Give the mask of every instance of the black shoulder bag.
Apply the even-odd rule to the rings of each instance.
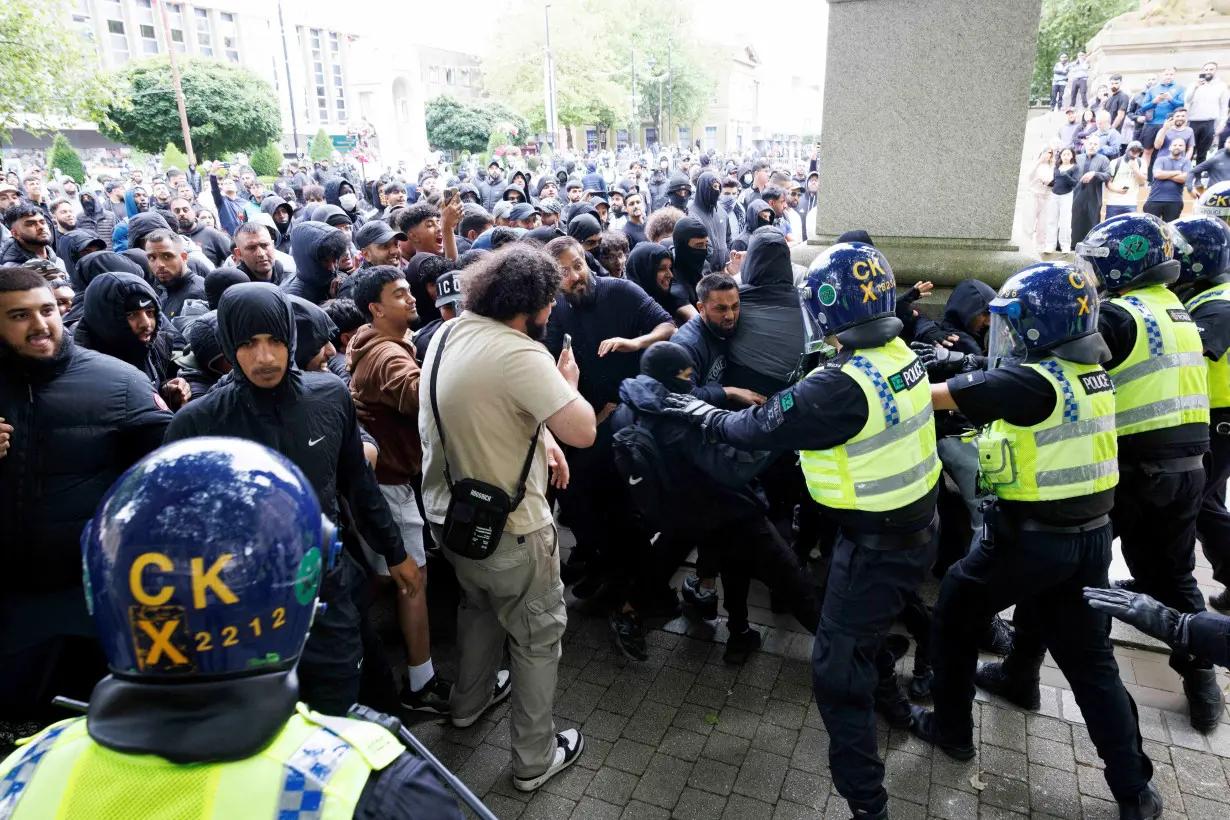
[[[527,478],[532,466],[541,427],[535,430],[519,480],[515,497],[511,498],[502,488],[479,480],[466,478],[454,483],[448,465],[445,437],[437,403],[437,383],[444,347],[453,326],[450,322],[441,331],[429,387],[431,407],[440,440],[443,465],[443,475],[451,495],[443,526],[444,546],[461,556],[476,560],[483,560],[490,556],[497,548],[509,515],[517,508],[524,498]]]

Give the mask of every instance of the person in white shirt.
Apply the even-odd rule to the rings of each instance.
[[[1139,200],[1139,187],[1148,180],[1143,160],[1143,145],[1138,141],[1134,141],[1129,144],[1124,156],[1112,161],[1110,165],[1111,179],[1105,183],[1105,218],[1136,211]]]
[[[1194,163],[1204,162],[1211,150],[1215,151],[1214,138],[1218,131],[1219,120],[1223,119],[1230,101],[1230,89],[1224,81],[1217,77],[1218,64],[1211,61],[1204,65],[1196,83],[1189,88],[1186,103],[1190,125],[1194,132],[1195,150],[1192,159]]]
[[[1040,153],[1030,178],[1029,187],[1035,198],[1035,205],[1033,214],[1034,226],[1033,233],[1037,249],[1041,252],[1054,250],[1046,246],[1047,222],[1051,196],[1051,187],[1054,177],[1054,166],[1055,150],[1047,147]]]

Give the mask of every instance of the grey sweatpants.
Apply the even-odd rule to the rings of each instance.
[[[553,524],[526,535],[503,534],[494,553],[482,562],[462,557],[445,548],[443,552],[454,567],[463,596],[458,609],[458,637],[461,648],[459,668],[450,703],[452,715],[465,718],[486,708],[503,654],[504,641],[507,635],[511,661],[512,687],[510,717],[514,776],[528,779],[542,774],[552,765],[557,745],[552,713],[561,643],[567,620],[559,562],[557,533]],[[430,524],[435,543],[444,543],[442,526]]]

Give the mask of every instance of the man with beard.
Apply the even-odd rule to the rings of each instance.
[[[1175,139],[1182,139],[1186,148],[1185,158],[1192,160],[1195,147],[1194,131],[1187,121],[1188,112],[1186,108],[1178,108],[1173,113],[1161,126],[1151,147],[1158,151],[1157,156],[1161,157],[1169,154],[1169,146]]]
[[[20,200],[20,194],[16,186],[6,183],[0,183],[0,219],[2,219],[4,213],[13,206]],[[10,233],[7,227],[0,223],[0,245],[7,242],[10,237]]]
[[[188,269],[188,254],[181,236],[169,231],[156,231],[146,236],[144,251],[153,274],[163,292],[161,297],[162,311],[168,319],[175,319],[188,299],[206,300],[205,279]]]
[[[195,208],[190,200],[177,196],[170,202],[170,211],[175,220],[175,227],[178,232],[189,238],[199,246],[206,257],[215,267],[221,267],[231,252],[231,240],[221,232],[200,223]]]
[[[560,221],[563,207],[559,200],[555,199],[543,199],[538,204],[541,215],[541,227],[557,227]]]
[[[688,208],[687,214],[702,224],[708,236],[708,260],[710,269],[715,271],[723,269],[729,260],[729,244],[732,237],[726,211],[719,206],[722,194],[722,186],[717,176],[711,172],[705,171],[698,177],[695,198]],[[692,284],[693,288],[700,277],[696,277]]]
[[[1111,177],[1109,159],[1100,153],[1101,142],[1095,133],[1086,136],[1084,150],[1077,162],[1078,183],[1074,191],[1072,209],[1072,245],[1079,244],[1098,221],[1101,214],[1103,193],[1105,184]],[[1178,186],[1181,196],[1182,185]]]
[[[1181,215],[1183,207],[1183,190],[1191,171],[1191,161],[1186,157],[1187,147],[1183,139],[1176,139],[1170,143],[1168,154],[1159,156],[1155,161],[1153,168],[1153,179],[1146,201],[1142,207],[1143,213],[1155,215],[1166,222],[1175,220]],[[1073,239],[1074,245],[1079,241],[1074,231]],[[1085,238],[1082,233],[1079,239]],[[1084,233],[1088,233],[1089,225]]]
[[[364,456],[354,405],[345,384],[331,373],[302,372],[295,363],[297,332],[295,317],[288,296],[268,283],[246,283],[227,288],[218,306],[219,341],[232,369],[230,380],[186,406],[166,432],[167,443],[197,436],[232,436],[255,441],[282,453],[302,470],[315,489],[323,511],[335,524],[339,518],[338,495],[346,498],[359,531],[370,546],[385,559],[401,595],[419,595],[421,582],[416,564],[407,558],[400,536]],[[363,580],[363,571],[345,549],[337,565],[323,576],[320,599],[327,605],[316,618],[299,666],[302,700],[325,714],[343,715],[359,697],[362,617],[351,596]]]
[[[73,202],[65,198],[60,198],[53,201],[50,206],[51,215],[54,222],[54,232],[56,236],[60,237],[75,229],[77,225],[77,217],[73,206]]]
[[[260,204],[262,213],[267,214],[272,218],[277,235],[275,239],[275,249],[284,253],[289,253],[290,247],[290,230],[293,214],[293,208],[282,197],[275,195],[269,195]]]
[[[723,387],[722,382],[725,373],[729,339],[736,334],[739,319],[740,303],[738,286],[732,277],[722,272],[705,276],[697,287],[697,315],[681,326],[671,340],[689,353],[694,367],[692,375],[692,395],[718,407],[742,407],[763,404],[764,397],[753,391],[735,387]]]
[[[53,240],[50,227],[42,209],[30,202],[23,201],[14,205],[4,212],[4,222],[11,234],[11,241],[6,243],[0,255],[0,265],[20,265],[32,259],[37,259],[51,262],[66,273],[64,265],[51,248]]]
[[[554,357],[563,353],[565,335],[572,337],[572,352],[582,370],[578,390],[595,411],[598,428],[596,447],[569,452],[573,485],[566,497],[579,545],[568,562],[574,574],[568,580],[579,580],[575,573],[586,573],[592,580],[614,576],[613,600],[627,601],[621,611],[612,612],[610,619],[622,652],[633,660],[648,658],[639,612],[678,612],[678,599],[665,583],[652,577],[655,562],[649,536],[627,514],[630,502],[625,484],[616,470],[611,445],[613,431],[607,420],[618,405],[620,382],[638,375],[640,352],[655,342],[669,340],[676,330],[670,315],[639,287],[628,280],[595,276],[587,264],[586,253],[578,241],[568,236],[550,241],[545,249],[556,261],[562,276],[559,293],[547,328],[546,345]]]
[[[247,275],[250,281],[265,281],[278,285],[285,279],[286,275],[281,262],[276,259],[276,254],[271,236],[266,227],[257,222],[243,224],[236,232],[234,239],[234,259],[238,270]]]
[[[542,176],[537,183],[535,194],[536,200],[553,199],[557,197],[558,191],[558,183],[550,176]]]
[[[406,234],[394,229],[381,220],[371,220],[355,233],[353,243],[359,250],[363,258],[361,269],[388,265],[397,266],[401,260],[399,243],[407,239]]]
[[[501,199],[505,186],[503,182],[503,169],[498,160],[493,157],[487,168],[487,181],[480,186],[483,206],[490,213],[495,203]],[[420,185],[420,194],[426,193],[421,180]]]
[[[117,359],[77,346],[65,332],[50,285],[40,273],[16,267],[0,267],[0,520],[4,520],[6,572],[0,582],[0,714],[0,719],[54,721],[50,699],[57,694],[85,700],[107,668],[94,640],[95,633],[83,601],[80,542],[82,529],[111,485],[130,465],[159,446],[171,415],[144,375]]]
[[[621,228],[628,238],[629,250],[633,249],[640,242],[646,241],[644,196],[638,191],[631,191],[624,197],[624,203],[626,214],[626,220]]]

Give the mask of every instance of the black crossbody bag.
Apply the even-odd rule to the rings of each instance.
[[[515,497],[510,498],[504,489],[476,479],[464,478],[454,484],[448,463],[445,437],[437,404],[437,381],[444,348],[453,326],[449,324],[442,328],[429,387],[431,407],[440,440],[444,479],[450,491],[450,499],[443,526],[444,546],[459,555],[476,560],[486,559],[496,550],[509,516],[524,499],[528,475],[532,466],[541,427],[536,428],[520,476]]]

